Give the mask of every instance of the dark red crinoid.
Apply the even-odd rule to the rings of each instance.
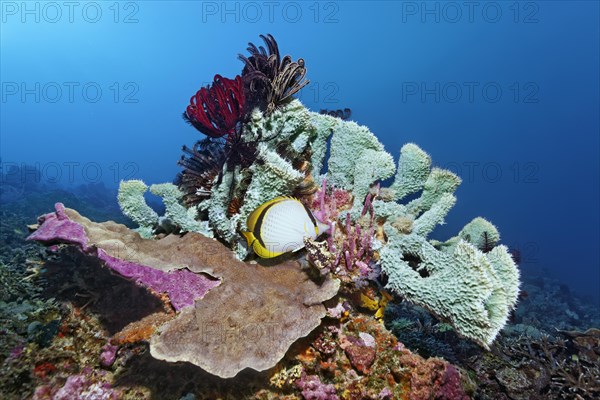
[[[234,133],[244,118],[244,110],[245,103],[244,84],[241,77],[237,76],[233,80],[225,78],[219,75],[215,75],[213,84],[200,89],[195,95],[191,97],[190,102],[184,114],[184,118],[198,130],[211,138],[218,138],[225,137],[227,141],[231,141]]]

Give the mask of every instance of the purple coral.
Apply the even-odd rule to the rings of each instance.
[[[436,394],[436,399],[448,399],[467,400],[470,398],[465,393],[462,386],[460,373],[457,368],[452,365],[448,364],[444,373],[443,379],[441,385]]]
[[[96,370],[87,367],[82,370],[80,374],[69,376],[63,386],[58,389],[52,385],[45,385],[37,387],[33,395],[33,400],[51,399],[54,400],[71,400],[75,399],[82,400],[115,400],[122,397],[122,393],[115,389],[106,381],[105,372]]]
[[[100,357],[100,364],[104,367],[108,367],[112,366],[116,359],[117,353],[119,347],[110,343],[108,343],[102,347]]]
[[[53,245],[57,243],[64,243],[76,245],[82,248],[87,248],[87,244],[88,240],[84,228],[80,225],[70,220],[66,213],[65,206],[61,203],[55,203],[56,212],[47,214],[37,219],[40,224],[37,230],[30,235],[26,240],[34,240],[42,242],[47,245]]]
[[[308,375],[303,371],[301,378],[295,382],[296,386],[300,389],[304,400],[339,400],[335,388],[333,384],[323,384],[317,375]]]
[[[196,299],[202,298],[209,290],[218,285],[220,281],[216,280],[212,280],[201,274],[197,274],[185,269],[180,269],[167,272],[123,260],[111,256],[101,249],[97,249],[97,256],[111,269],[141,286],[151,289],[157,293],[167,293],[171,303],[177,311],[187,306],[192,306]]]
[[[85,374],[69,376],[63,387],[59,389],[52,398],[54,400],[70,400],[74,399],[85,400],[115,400],[119,398],[118,394],[107,382],[96,382]]]
[[[378,399],[381,400],[389,400],[393,398],[393,394],[391,390],[390,389],[386,387],[378,394]]]
[[[350,213],[347,213],[345,223],[346,237],[343,243],[342,248],[337,254],[334,264],[334,268],[338,266],[343,258],[347,270],[352,271],[354,267],[358,267],[359,271],[358,281],[366,279],[372,275],[372,270],[370,263],[373,252],[372,247],[372,241],[375,231],[375,215],[372,200],[378,195],[379,187],[377,187],[377,193],[374,195],[370,193],[367,195],[360,218],[364,218],[368,214],[369,217],[368,228],[363,231],[358,223],[352,226]],[[336,248],[331,240],[329,244],[331,252],[336,253]]]
[[[92,245],[88,245],[88,239],[84,227],[69,218],[62,203],[55,204],[56,212],[45,215],[39,218],[40,225],[38,229],[28,237],[28,240],[35,240],[48,245],[59,243],[65,243],[78,246],[84,253],[98,257],[109,268],[122,276],[131,280],[143,287],[150,289],[156,293],[166,293],[173,307],[177,310],[193,305],[196,299],[200,299],[211,289],[218,285],[220,281],[210,279],[204,275],[194,273],[186,269],[179,269],[167,272],[156,269],[110,256],[103,250]]]

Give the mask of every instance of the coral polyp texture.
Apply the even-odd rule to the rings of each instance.
[[[139,180],[121,181],[118,198],[123,213],[139,226],[136,231],[112,222],[96,223],[59,204],[55,212],[42,217],[40,227],[30,238],[50,245],[65,243],[101,260],[106,267],[161,298],[167,310],[163,315],[150,315],[113,337],[115,344],[147,339],[153,357],[170,362],[186,361],[223,378],[233,377],[245,368],[261,371],[277,366],[294,342],[317,329],[325,317],[339,321],[359,309],[373,310],[372,321],[381,320],[391,294],[423,307],[453,327],[456,332],[487,349],[505,324],[519,297],[519,271],[494,225],[478,216],[453,237],[443,242],[428,238],[436,226],[440,225],[457,200],[453,193],[462,181],[452,172],[432,166],[431,157],[414,143],[403,145],[397,162],[367,126],[331,115],[311,111],[292,96],[307,84],[305,61],[281,56],[273,36],[261,36],[267,48],[250,45],[241,76],[229,79],[216,75],[212,85],[201,89],[193,96],[184,116],[202,135],[179,162],[184,169],[175,182],[148,186]],[[244,242],[248,216],[262,204],[279,196],[296,197],[320,223],[329,225],[328,233],[314,240],[305,239],[305,249],[266,261],[260,260]],[[355,374],[367,375],[379,368],[374,336],[361,331],[340,345]],[[315,373],[298,367],[281,379],[281,386],[293,375],[297,383],[288,387],[298,389],[305,398],[354,398]],[[436,390],[412,375],[413,399],[420,393],[454,392],[463,399],[458,369],[433,360],[427,368],[436,371]],[[164,202],[165,215],[160,216],[144,201],[148,190]],[[324,355],[337,352],[336,329],[331,326],[330,345],[318,346]],[[378,398],[391,398],[402,389],[382,385],[377,387]],[[390,187],[381,187],[381,181],[395,177]],[[379,278],[387,276],[386,292]],[[410,358],[403,349],[401,358],[408,362]],[[408,372],[402,372],[400,380],[407,381]],[[327,307],[322,304],[335,297]]]
[[[424,307],[453,325],[458,333],[487,347],[506,323],[510,312],[515,308],[519,292],[519,272],[506,246],[498,245],[499,235],[497,229],[490,223],[482,218],[477,218],[465,226],[458,236],[444,243],[432,243],[426,238],[437,225],[443,223],[444,218],[457,200],[452,194],[460,182],[459,178],[450,172],[434,168],[429,171],[429,156],[413,144],[408,144],[401,151],[398,173],[392,187],[395,197],[409,195],[423,188],[421,196],[405,205],[375,200],[374,207],[379,216],[385,219],[384,229],[389,240],[380,253],[382,269],[389,277],[388,287],[413,302]],[[405,173],[400,169],[409,165]],[[408,225],[403,221],[412,221]]]

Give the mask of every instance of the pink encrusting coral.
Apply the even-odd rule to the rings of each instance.
[[[110,343],[108,343],[102,347],[102,351],[100,355],[100,364],[104,367],[110,367],[115,361],[117,356],[117,352],[119,347]]]
[[[172,306],[177,310],[193,305],[196,299],[200,299],[211,289],[218,285],[221,281],[208,278],[202,274],[197,274],[185,269],[177,269],[167,272],[111,256],[102,249],[88,245],[88,238],[84,227],[69,218],[62,203],[55,204],[56,212],[45,215],[39,218],[40,225],[38,229],[29,236],[27,240],[35,240],[45,244],[64,243],[77,245],[84,253],[98,257],[109,268],[120,275],[133,281],[140,286],[150,289],[158,294],[166,293]]]
[[[304,371],[301,378],[295,382],[296,386],[300,389],[304,400],[339,400],[334,385],[330,384],[323,384],[317,375],[307,375]]]
[[[448,364],[445,371],[442,382],[436,394],[436,399],[448,399],[467,400],[470,398],[465,394],[462,386],[460,373],[456,367],[450,364]]]
[[[39,386],[35,391],[33,395],[33,400],[44,400],[48,399],[55,400],[71,400],[75,399],[82,400],[116,400],[123,397],[123,393],[113,388],[110,383],[106,381],[106,372],[85,367],[80,374],[69,376],[62,387],[58,388],[48,385]]]
[[[82,248],[87,248],[88,240],[84,228],[80,225],[70,220],[65,211],[65,206],[61,203],[55,203],[55,213],[49,213],[39,217],[38,221],[40,224],[36,231],[29,236],[27,240],[34,240],[42,242],[47,245],[59,243],[67,243],[76,245]]]

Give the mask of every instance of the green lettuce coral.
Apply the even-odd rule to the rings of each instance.
[[[330,155],[327,166],[327,180],[330,185],[353,192],[355,207],[362,204],[371,184],[379,180],[383,180],[392,176],[396,169],[393,157],[385,150],[383,146],[367,127],[359,125],[351,121],[346,121],[327,115],[312,113],[312,119],[318,132],[312,159],[315,168],[313,172],[316,176],[322,167],[325,158],[327,141],[331,135],[330,150]]]
[[[450,171],[431,166],[431,157],[414,143],[408,143],[401,148],[397,170],[391,156],[367,128],[325,115],[313,114],[313,122],[317,130],[316,149],[313,153],[313,163],[319,170],[325,161],[327,139],[331,136],[330,157],[328,161],[327,180],[329,185],[351,190],[355,198],[351,218],[357,219],[364,198],[375,181],[386,179],[395,173],[395,180],[389,188],[382,188],[378,197],[373,203],[376,216],[385,223],[384,228],[388,241],[379,252],[382,271],[389,277],[387,288],[410,301],[426,308],[439,317],[453,325],[457,332],[487,348],[505,324],[517,301],[519,290],[519,272],[506,247],[498,244],[500,234],[491,223],[479,217],[466,225],[456,237],[442,243],[427,238],[436,226],[443,223],[445,217],[457,200],[453,194],[462,180]],[[420,192],[420,196],[405,204],[398,203],[402,199]]]
[[[519,272],[506,247],[498,244],[499,236],[497,229],[483,218],[476,218],[462,229],[458,236],[443,243],[430,241],[426,238],[436,226],[443,223],[445,217],[456,201],[453,192],[460,183],[460,179],[449,171],[434,168],[426,174],[430,164],[429,156],[413,144],[407,144],[401,151],[398,173],[392,187],[396,199],[421,191],[420,197],[403,206],[393,202],[376,201],[373,206],[378,216],[387,219],[383,228],[389,240],[380,252],[381,269],[388,277],[387,287],[412,302],[426,308],[439,317],[453,325],[457,332],[487,348],[505,324],[511,311],[516,306],[519,290]]]
[[[183,193],[174,185],[170,183],[156,184],[150,186],[150,192],[162,198],[166,210],[164,216],[160,217],[146,202],[144,196],[149,187],[140,180],[120,181],[118,196],[118,202],[123,213],[140,226],[135,230],[144,238],[150,238],[158,226],[168,227],[168,231],[176,228],[183,232],[197,232],[209,237],[214,237],[208,221],[197,221],[198,211],[195,207],[185,208],[181,203]]]
[[[140,227],[137,230],[140,235],[145,238],[151,237],[154,227],[158,224],[159,216],[152,208],[147,205],[143,196],[149,187],[141,180],[130,180],[128,181],[121,181],[118,192],[118,202],[122,212]]]

